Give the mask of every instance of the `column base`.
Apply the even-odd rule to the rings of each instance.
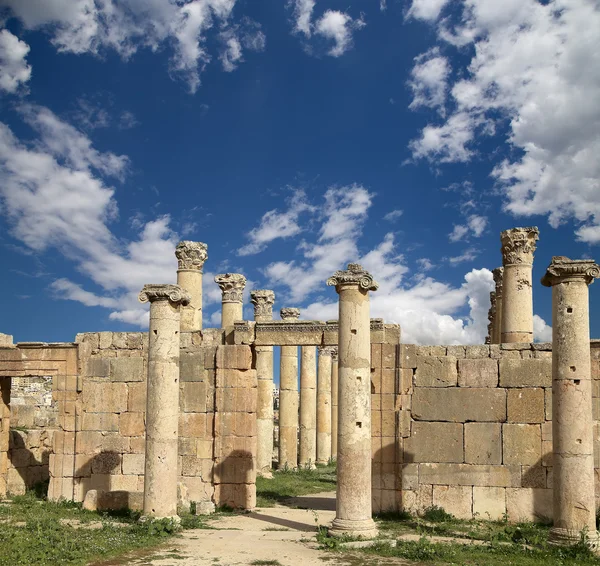
[[[263,478],[270,479],[274,478],[273,477],[273,474],[271,470],[261,470],[257,472],[257,475]]]
[[[331,527],[328,529],[328,534],[333,537],[348,537],[364,539],[371,539],[377,537],[378,531],[376,524],[372,519],[356,520],[346,520],[337,518],[333,520]]]
[[[557,546],[571,546],[579,543],[583,540],[588,547],[596,554],[600,553],[600,533],[597,531],[577,531],[554,527],[550,529],[548,541],[549,544]]]

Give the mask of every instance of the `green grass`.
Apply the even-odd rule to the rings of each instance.
[[[253,560],[253,561],[249,563],[254,566],[281,566],[281,563],[277,560],[261,560],[257,559],[259,560]]]
[[[12,497],[12,503],[0,506],[0,566],[37,565],[41,566],[84,565],[93,560],[106,560],[133,550],[155,547],[165,542],[180,529],[170,521],[138,522],[139,512],[99,513],[82,510],[80,504],[69,502],[49,502],[39,498],[33,491],[25,495]],[[207,528],[200,517],[183,515],[182,524],[187,528]],[[84,528],[92,526],[100,528]]]
[[[270,507],[278,503],[284,503],[292,497],[336,490],[336,468],[334,463],[324,466],[319,466],[315,469],[283,470],[274,471],[272,478],[257,477],[256,487],[257,491],[257,507]]]

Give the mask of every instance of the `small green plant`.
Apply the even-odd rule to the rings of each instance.
[[[432,505],[424,510],[423,517],[424,520],[434,523],[440,523],[453,521],[454,517],[450,514],[446,512],[443,508],[436,505]]]
[[[251,565],[256,566],[281,566],[281,563],[277,560],[262,560],[258,559],[251,562],[250,563]]]

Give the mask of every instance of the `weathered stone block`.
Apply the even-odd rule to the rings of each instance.
[[[499,383],[501,387],[552,387],[552,364],[551,359],[536,359],[524,360],[520,359],[501,359],[499,366]]]
[[[387,344],[385,343],[381,345],[382,347],[382,369],[393,369],[397,367],[397,344]]]
[[[184,413],[179,415],[179,436],[184,437],[204,438],[206,434],[206,425],[207,421],[206,414],[200,413]]]
[[[96,455],[92,460],[92,473],[97,474],[119,474],[121,471],[121,465],[122,455],[114,452],[104,452]]]
[[[540,388],[520,388],[507,391],[507,414],[508,422],[515,423],[543,423],[545,420],[545,412],[544,389]]]
[[[435,421],[465,422],[469,421],[478,422],[502,422],[506,420],[506,390],[487,388],[453,388],[449,389],[416,387],[412,399],[412,415],[415,420]]]
[[[486,358],[490,356],[490,350],[489,345],[467,345],[466,348],[466,358],[471,358],[475,359]]]
[[[459,463],[464,461],[463,450],[463,425],[458,423],[426,422],[412,422],[412,435],[404,441],[404,462],[452,462]]]
[[[459,359],[465,358],[466,354],[466,347],[461,345],[446,345],[447,355]]]
[[[123,474],[128,475],[143,475],[144,473],[145,456],[142,452],[142,454],[124,454],[122,461],[122,468]]]
[[[472,507],[473,503],[472,487],[468,486],[447,486],[433,485],[433,504],[442,508],[456,517],[460,519],[471,519],[473,515]]]
[[[145,382],[141,383],[130,383],[128,386],[128,391],[127,410],[130,412],[146,412],[146,406],[147,386]]]
[[[400,369],[399,382],[399,394],[403,395],[408,394],[412,392],[413,382],[413,369]]]
[[[109,377],[110,373],[110,358],[96,356],[84,359],[82,366],[83,375],[87,377]]]
[[[409,344],[402,344],[400,347],[400,367],[408,369],[413,369],[417,367],[417,361],[416,346]]]
[[[541,429],[540,425],[523,424],[503,424],[503,463],[508,465],[512,464],[529,465],[539,465],[541,458]]]
[[[502,520],[506,512],[506,499],[505,488],[499,487],[479,487],[475,486],[473,489],[473,514],[476,518],[493,521]]]
[[[520,467],[498,466],[444,463],[422,463],[419,467],[419,484],[447,485],[484,486],[507,487],[520,485]]]
[[[198,382],[186,382],[182,383],[180,395],[180,403],[181,407],[184,412],[206,412],[207,406],[207,392],[206,383],[197,381]]]
[[[119,429],[119,415],[115,413],[96,413],[84,412],[82,418],[82,431],[96,431],[117,432]]]
[[[417,490],[411,491],[408,490],[401,493],[401,510],[414,514],[422,513],[424,510],[433,505],[433,485],[426,485],[420,484]]]
[[[119,420],[119,431],[122,436],[141,436],[145,434],[145,426],[144,413],[138,412],[127,412],[120,415]]]
[[[217,347],[216,362],[217,369],[233,369],[246,370],[251,368],[252,364],[252,357],[251,348],[246,345],[226,345]]]
[[[123,358],[112,358],[110,361],[110,376],[112,381],[119,382],[135,382],[144,381],[145,377],[144,370],[144,360],[140,357],[127,357]]]
[[[467,387],[490,388],[497,387],[498,383],[498,361],[488,358],[482,359],[458,359],[458,385],[461,387]]]
[[[202,351],[198,353],[182,355],[180,357],[180,380],[183,382],[189,382],[206,381],[206,376],[205,363],[206,353]]]
[[[526,488],[506,488],[506,508],[508,519],[512,522],[526,522],[530,521],[541,522],[551,521],[553,505],[552,489]]]
[[[426,356],[417,356],[417,365],[415,375],[415,383],[417,387],[452,387],[457,385],[457,362],[455,358],[449,357],[443,357],[445,358]]]
[[[447,354],[446,346],[436,345],[434,346],[417,346],[417,356],[426,356],[445,357]]]
[[[103,412],[125,412],[127,408],[127,384],[123,383],[107,382],[89,382],[85,384],[83,392],[83,407],[85,411],[98,413]]]
[[[112,344],[112,332],[100,332],[98,333],[99,341],[99,348],[102,349],[107,349],[111,348]]]
[[[552,391],[551,387],[549,387],[544,389],[545,395],[545,417],[547,421],[552,421]]]
[[[466,423],[464,428],[465,442],[465,462],[470,464],[493,465],[497,465],[502,464],[502,432],[500,423]]]
[[[400,485],[397,487],[402,490],[410,490],[417,491],[419,484],[419,478],[418,474],[419,464],[403,464],[401,470],[401,480]]]
[[[539,464],[534,466],[522,466],[522,470],[521,474],[522,478],[521,483],[521,487],[538,488],[546,488],[546,469]]]

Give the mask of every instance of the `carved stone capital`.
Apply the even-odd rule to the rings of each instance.
[[[205,243],[192,241],[180,241],[177,246],[175,252],[178,262],[178,270],[192,270],[202,272],[204,264],[208,257],[207,246]]]
[[[297,308],[282,308],[280,311],[280,316],[282,320],[292,321],[294,320],[298,320],[300,315],[300,310]]]
[[[337,346],[333,346],[332,348],[332,352],[331,357],[332,355],[332,361],[338,361],[338,348]]]
[[[148,302],[152,303],[156,301],[167,300],[176,305],[180,305],[185,306],[189,304],[191,300],[190,296],[184,289],[177,285],[171,284],[145,284],[138,297],[139,301],[143,303]]]
[[[254,306],[254,316],[255,320],[272,320],[273,316],[273,306],[275,299],[275,293],[271,290],[252,290],[250,293],[250,301]]]
[[[246,279],[244,275],[235,273],[227,273],[225,274],[219,274],[215,276],[214,280],[220,288],[222,293],[222,303],[243,303],[243,293],[246,283]]]
[[[337,291],[339,292],[341,286],[354,285],[367,291],[375,291],[378,289],[378,285],[374,280],[372,275],[365,270],[363,268],[360,264],[350,263],[347,270],[343,271],[336,271],[327,281],[327,286],[335,286]]]
[[[502,267],[498,267],[492,271],[493,277],[495,284],[495,289],[496,297],[498,298],[502,297],[504,268]]]
[[[563,256],[554,256],[551,263],[541,281],[542,285],[550,287],[568,281],[583,281],[588,285],[592,283],[595,278],[600,278],[600,266],[592,260],[572,260]]]
[[[337,346],[319,346],[317,347],[319,354],[319,356],[332,356],[335,351],[337,354]]]
[[[520,227],[507,230],[501,233],[501,240],[502,246],[501,250],[504,266],[508,265],[533,264],[533,258],[536,247],[536,242],[539,238],[539,231],[537,227]]]

